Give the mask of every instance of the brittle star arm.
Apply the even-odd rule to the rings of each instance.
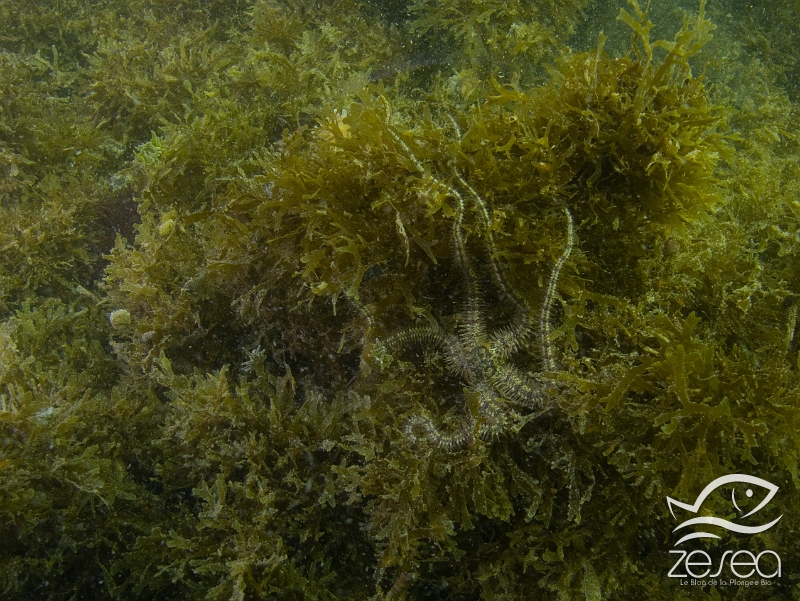
[[[415,415],[408,420],[405,425],[405,433],[409,440],[416,444],[427,443],[446,450],[452,452],[471,444],[473,438],[472,431],[474,427],[469,421],[451,433],[446,433],[439,429],[430,417],[423,415]]]
[[[462,234],[462,227],[465,214],[465,205],[463,197],[456,188],[437,179],[432,174],[427,174],[423,166],[409,147],[390,127],[388,132],[404,151],[415,167],[421,174],[426,175],[438,186],[446,190],[457,205],[457,216],[453,223],[453,238],[454,251],[458,264],[465,276],[467,291],[467,305],[461,329],[462,340],[468,344],[472,341],[486,339],[486,330],[483,315],[482,299],[479,288],[477,277],[466,252],[464,238]],[[464,184],[471,194],[477,197],[484,213],[486,209],[483,202],[461,176],[456,173],[459,180]]]
[[[542,406],[544,394],[542,385],[528,377],[512,365],[498,363],[490,379],[492,386],[506,398],[528,408],[535,409]]]
[[[426,348],[434,345],[439,347],[443,351],[448,352],[452,344],[451,337],[436,327],[427,327],[425,328],[412,328],[400,331],[388,337],[383,343],[389,351],[398,350],[403,347],[416,345]]]
[[[546,291],[539,322],[539,332],[542,356],[545,370],[551,371],[555,369],[555,363],[550,345],[551,337],[550,315],[552,306],[561,272],[571,253],[574,243],[574,228],[572,216],[569,210],[565,206],[563,210],[567,218],[567,239],[564,251],[553,267]],[[532,313],[525,303],[526,309],[522,317],[518,316],[515,324],[499,330],[492,335],[490,344],[493,353],[500,357],[507,358],[515,353],[528,340],[533,328]],[[516,299],[517,306],[519,310],[523,301]]]
[[[540,330],[542,353],[545,370],[551,371],[555,370],[555,362],[552,355],[552,350],[550,345],[551,337],[550,314],[554,297],[556,293],[557,284],[562,268],[570,256],[574,243],[574,228],[572,216],[568,208],[562,207],[567,219],[567,242],[563,253],[554,266],[547,288],[540,318]]]
[[[514,290],[507,281],[495,257],[496,251],[492,231],[492,221],[486,203],[472,186],[455,169],[455,177],[472,199],[484,224],[486,244],[489,252],[489,262],[491,269],[491,276],[499,288],[512,303],[516,310],[514,320],[512,324],[494,333],[491,338],[491,346],[493,354],[506,358],[512,355],[531,340],[535,326],[530,307]]]

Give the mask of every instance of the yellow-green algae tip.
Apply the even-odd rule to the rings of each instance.
[[[411,600],[795,599],[799,556],[793,534],[800,525],[798,459],[800,239],[797,57],[791,1],[758,6],[735,0],[689,6],[516,1],[211,0],[35,3],[9,0],[0,5],[0,536],[0,599]],[[684,585],[669,576],[676,525],[665,497],[691,502],[715,477],[752,474],[780,487],[764,515],[782,518],[766,533],[697,544],[715,559],[731,548],[779,553],[784,571],[768,585]],[[727,489],[702,509],[734,520]],[[745,513],[759,500],[736,494]]]
[[[131,325],[132,322],[130,312],[124,309],[117,309],[119,310],[112,311],[109,315],[109,321],[112,327],[116,329],[125,327]]]

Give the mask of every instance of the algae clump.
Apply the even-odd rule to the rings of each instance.
[[[544,3],[417,0],[401,7],[349,0],[214,2],[62,2],[57,9],[14,0],[0,9],[0,530],[0,596],[23,599],[619,599],[794,598],[798,478],[800,236],[798,123],[793,60],[784,43],[758,37],[775,19],[735,19],[701,1],[690,11],[655,25],[650,9],[630,0],[620,9],[578,0]],[[779,486],[780,523],[750,540],[751,551],[778,550],[786,572],[769,587],[681,587],[668,576],[675,524],[664,497],[691,501],[713,478],[732,473],[755,474]],[[589,29],[586,12],[613,16],[626,34],[617,40]],[[709,511],[727,516],[732,510],[715,496]],[[759,60],[746,55],[756,42],[766,48]]]

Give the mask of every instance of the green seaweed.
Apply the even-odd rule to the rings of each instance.
[[[387,23],[380,6],[347,0],[222,3],[138,1],[125,5],[67,0],[54,7],[13,0],[0,9],[0,531],[0,595],[5,598],[292,599],[758,599],[795,597],[798,522],[800,386],[797,299],[800,289],[800,170],[793,64],[785,43],[773,42],[759,59],[746,55],[757,36],[703,1],[680,22],[659,23],[675,37],[660,39],[648,8],[629,0],[616,16],[630,43],[600,35],[582,51],[569,40],[590,4],[582,0],[544,3],[412,2],[404,21]],[[752,541],[753,549],[778,548],[786,573],[774,587],[680,587],[668,577],[671,522],[665,496],[691,500],[713,477],[736,472],[755,473],[781,486],[782,521]],[[775,18],[748,19],[761,28],[777,28]]]

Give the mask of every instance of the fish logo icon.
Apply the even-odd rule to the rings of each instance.
[[[762,501],[754,508],[738,518],[743,519],[755,514],[766,506],[773,498],[779,489],[779,487],[761,478],[744,474],[729,474],[715,479],[702,490],[693,504],[683,503],[667,496],[667,502],[672,516],[677,519],[674,512],[674,507],[678,507],[692,513],[696,514],[709,495],[722,486],[733,483],[738,483],[765,488],[768,492]],[[755,526],[745,526],[722,518],[710,516],[694,517],[683,522],[674,528],[673,532],[692,526],[701,525],[711,525],[720,527],[733,532],[744,534],[754,534],[766,531],[777,523],[782,518],[782,514],[771,522]],[[721,538],[711,532],[697,531],[685,535],[676,542],[674,546],[695,538]],[[736,487],[731,490],[731,501],[734,507],[739,513],[743,512],[736,498]],[[748,487],[745,493],[746,497],[750,498],[754,495],[752,488]]]

